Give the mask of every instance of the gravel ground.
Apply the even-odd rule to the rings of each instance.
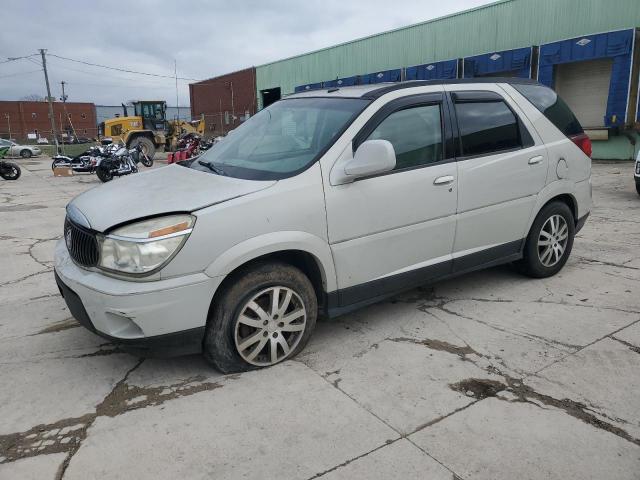
[[[20,181],[0,183],[0,446],[0,479],[232,478],[267,479],[353,478],[504,479],[640,479],[640,199],[634,190],[631,163],[594,164],[593,173],[595,211],[575,241],[573,254],[563,271],[552,279],[524,279],[507,266],[475,273],[413,291],[333,321],[320,323],[306,350],[295,359],[269,369],[237,375],[221,375],[197,356],[169,359],[140,359],[124,353],[79,326],[70,316],[52,278],[52,251],[62,231],[65,204],[75,195],[100,183],[94,175],[53,178],[48,157],[19,161],[24,169]]]

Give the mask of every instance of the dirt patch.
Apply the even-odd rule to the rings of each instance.
[[[39,331],[33,335],[45,334],[58,332],[70,329],[79,327],[80,325],[74,318],[70,318],[55,323]]]
[[[468,345],[463,347],[451,344],[444,341],[432,339],[418,339],[403,337],[388,339],[391,341],[405,343],[411,343],[424,346],[433,350],[442,351],[464,357],[471,354],[476,355],[479,357],[484,357]]]
[[[495,397],[502,401],[529,403],[538,407],[542,405],[549,406],[561,410],[575,418],[580,420],[596,428],[609,432],[630,442],[640,446],[640,440],[633,437],[623,429],[601,419],[589,411],[587,406],[579,402],[567,398],[558,399],[537,392],[518,379],[503,375],[507,384],[492,380],[469,378],[448,386],[452,389],[478,400],[490,397]],[[506,398],[497,394],[504,391],[512,393],[512,399]]]
[[[506,389],[508,386],[498,381],[486,379],[481,379],[472,378],[448,385],[453,390],[462,393],[469,397],[472,397],[479,400],[489,397],[495,397],[500,392]]]

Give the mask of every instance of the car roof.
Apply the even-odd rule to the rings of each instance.
[[[357,98],[374,99],[393,91],[406,88],[425,86],[460,84],[504,83],[513,84],[534,84],[541,85],[535,80],[521,78],[499,77],[483,77],[481,78],[453,79],[429,80],[416,80],[397,82],[388,82],[369,85],[364,85],[344,87],[336,87],[325,89],[317,89],[293,94],[286,97],[287,98],[332,97]]]

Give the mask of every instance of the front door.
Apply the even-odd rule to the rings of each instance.
[[[365,125],[348,149],[349,156],[364,141],[371,139],[386,139],[393,145],[396,156],[396,168],[386,174],[360,179],[347,185],[327,185],[325,189],[329,239],[333,253],[340,293],[339,300],[341,306],[353,304],[419,284],[450,272],[457,199],[457,182],[456,163],[446,141],[450,132],[449,116],[441,93],[400,98],[385,105]]]

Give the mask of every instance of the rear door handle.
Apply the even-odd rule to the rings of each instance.
[[[537,156],[529,159],[528,163],[529,165],[533,165],[538,164],[543,161],[543,156]]]
[[[437,177],[434,181],[434,185],[446,185],[450,184],[454,181],[454,177],[450,175],[446,176]]]

